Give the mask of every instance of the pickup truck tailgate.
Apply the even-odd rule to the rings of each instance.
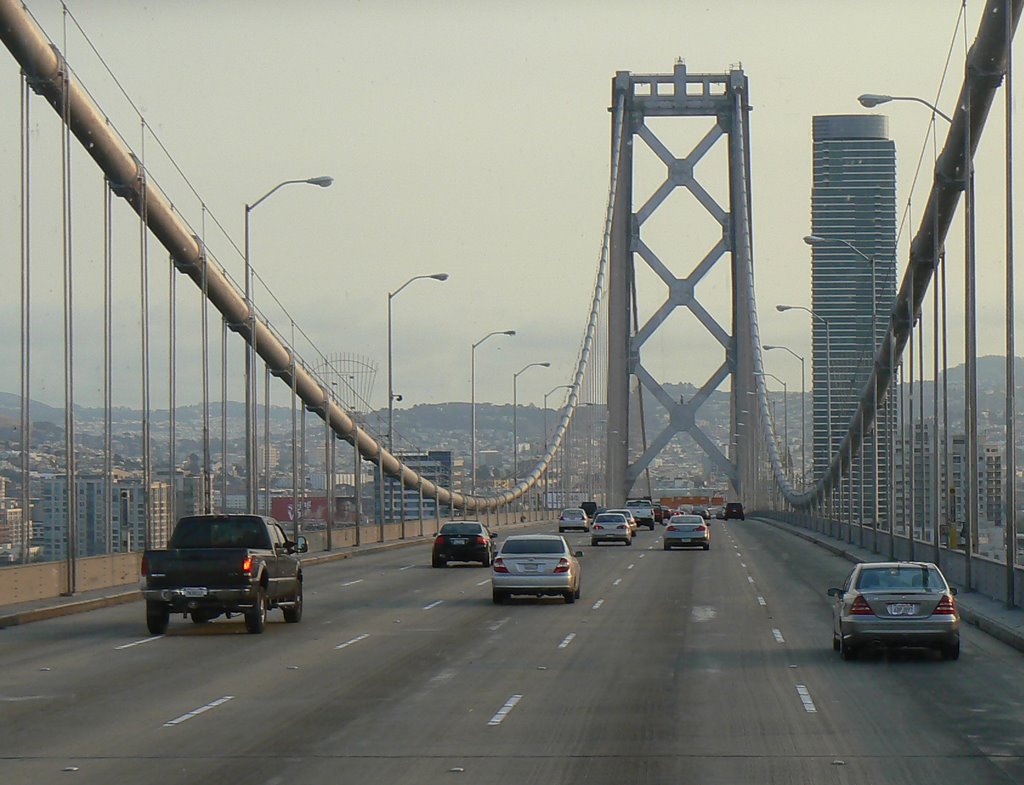
[[[209,588],[222,588],[248,586],[251,580],[248,573],[243,572],[243,564],[248,555],[247,549],[201,548],[191,549],[173,549],[147,553],[148,587],[154,589],[187,586],[203,586]]]

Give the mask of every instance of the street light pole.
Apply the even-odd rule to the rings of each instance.
[[[280,182],[253,203],[245,205],[244,218],[244,292],[249,340],[245,355],[244,374],[245,397],[246,463],[246,503],[248,512],[256,512],[256,486],[255,405],[255,378],[254,373],[256,354],[255,312],[253,306],[252,268],[250,258],[250,213],[261,203],[282,187],[292,184],[310,184],[326,188],[333,184],[333,178],[328,176],[319,176],[305,179],[293,179]]]
[[[471,495],[476,495],[477,462],[476,434],[477,430],[475,388],[475,352],[477,348],[492,336],[499,335],[516,336],[516,330],[507,330],[503,331],[492,331],[471,346]]]
[[[546,457],[548,451],[547,402],[548,397],[556,391],[560,389],[571,389],[573,385],[558,385],[543,395],[544,450]],[[548,488],[549,481],[548,477],[549,473],[546,469],[544,475],[544,508],[547,509],[548,501]]]
[[[788,347],[781,345],[763,345],[763,350],[783,349],[799,360],[801,364],[801,435],[802,443],[801,450],[802,454],[801,458],[802,462],[801,488],[806,487],[806,434],[805,401],[806,392],[805,387],[805,360],[804,356],[798,354]]]
[[[392,301],[402,290],[414,281],[422,279],[431,279],[443,282],[450,278],[446,272],[436,274],[427,274],[414,276],[408,280],[394,292],[388,292],[387,309],[388,330],[387,334],[388,344],[388,450],[393,456],[394,452],[393,435],[393,426],[394,404],[396,398],[393,385],[393,356]],[[394,486],[393,481],[389,486],[390,511],[393,521],[394,511]],[[404,513],[404,488],[402,488],[403,508]],[[401,396],[397,396],[397,400],[401,400]]]
[[[518,444],[517,421],[517,377],[531,367],[550,367],[550,362],[543,361],[531,363],[525,366],[517,372],[513,373],[513,466],[514,470],[513,487],[518,486]]]

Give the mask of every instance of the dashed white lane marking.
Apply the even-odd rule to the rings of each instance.
[[[490,627],[490,631],[496,631],[502,626],[510,620],[510,616],[500,620]]]
[[[158,635],[156,636],[152,636],[148,638],[139,640],[131,643],[121,645],[115,647],[115,650],[121,650],[144,644],[157,639],[164,637],[163,635]]]
[[[741,563],[741,567],[745,568],[747,567],[746,563],[742,562]]]
[[[165,723],[163,727],[173,727],[197,716],[232,699],[235,696],[225,696]]]
[[[488,726],[497,726],[506,718],[509,713],[522,698],[522,694],[513,694],[508,700],[488,722]]]
[[[490,579],[486,579],[477,583],[476,586],[482,586],[491,582]]]
[[[363,582],[363,579],[357,579],[355,580],[349,581],[341,584],[342,587],[345,587],[355,585],[359,583]]]
[[[797,684],[796,689],[806,712],[811,713],[816,713],[816,708],[810,696],[808,689],[803,684]]]
[[[345,648],[369,637],[369,634],[362,634],[350,640],[336,646],[335,649],[338,650]]]
[[[752,584],[754,583],[754,579],[750,576],[747,576],[747,578],[748,582]]]
[[[760,606],[766,606],[766,601],[764,597],[762,596],[757,596],[757,600]]]
[[[438,600],[434,602],[427,605],[422,608],[424,610],[429,610],[438,606],[444,602],[444,600]]]
[[[617,578],[613,583],[613,586],[615,586],[619,585],[622,581],[622,579],[621,578]]]
[[[647,554],[639,554],[638,558],[645,558],[643,557]]]
[[[563,649],[567,647],[572,641],[576,637],[576,633],[569,633],[561,642],[557,648]]]
[[[399,567],[399,571],[404,571],[410,569],[416,565],[409,564],[400,568]]]
[[[634,569],[635,564],[630,564],[629,566],[628,564],[627,570],[631,570]]]
[[[598,609],[603,605],[604,601],[604,599],[598,599],[600,600],[596,601],[592,607],[592,609]]]
[[[773,628],[772,632],[775,639],[778,643],[786,643],[780,630],[776,628]]]

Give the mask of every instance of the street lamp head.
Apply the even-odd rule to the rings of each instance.
[[[511,330],[502,331],[501,335],[502,334],[509,336],[515,336],[517,332],[513,329]]]
[[[794,306],[778,304],[775,309],[780,312],[784,312],[792,309]]]
[[[866,108],[871,108],[888,102],[892,100],[892,96],[887,95],[866,93],[859,96],[858,99],[859,103]]]
[[[446,281],[449,277],[449,273],[439,273],[428,276],[431,278],[440,281]]]
[[[318,177],[309,178],[304,182],[326,188],[330,186],[334,181],[333,177],[327,176],[316,176]]]
[[[539,366],[546,367],[550,367],[550,362],[542,362],[537,364],[541,365]]]
[[[824,244],[829,241],[825,238],[817,235],[812,234],[804,236],[803,240],[806,244],[811,246]]]
[[[771,350],[780,348],[782,348],[776,345],[772,345],[764,344],[766,345],[762,345],[762,349],[765,350]]]

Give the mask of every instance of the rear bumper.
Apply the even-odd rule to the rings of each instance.
[[[631,533],[605,533],[601,532],[595,533],[593,529],[591,531],[591,537],[592,543],[607,542],[621,542],[628,543],[631,537]]]
[[[710,543],[710,537],[707,535],[681,536],[670,536],[664,533],[664,545],[668,547],[683,546],[702,546]]]
[[[185,588],[142,589],[142,594],[146,601],[167,603],[172,612],[183,612],[202,609],[228,611],[254,608],[256,595],[253,587],[227,588],[206,589],[205,596],[187,597]]]
[[[927,619],[913,620],[900,619],[890,620],[874,617],[861,620],[848,618],[841,622],[842,639],[849,645],[858,646],[872,644],[891,646],[927,646],[954,643],[959,640],[959,619],[955,617],[946,617],[940,616]]]
[[[433,553],[434,558],[449,561],[485,561],[488,557],[488,549],[486,545],[461,546],[449,546],[437,548]]]
[[[575,577],[568,573],[554,574],[549,574],[534,576],[497,573],[492,573],[492,589],[504,591],[514,594],[547,595],[560,595],[575,588]]]

